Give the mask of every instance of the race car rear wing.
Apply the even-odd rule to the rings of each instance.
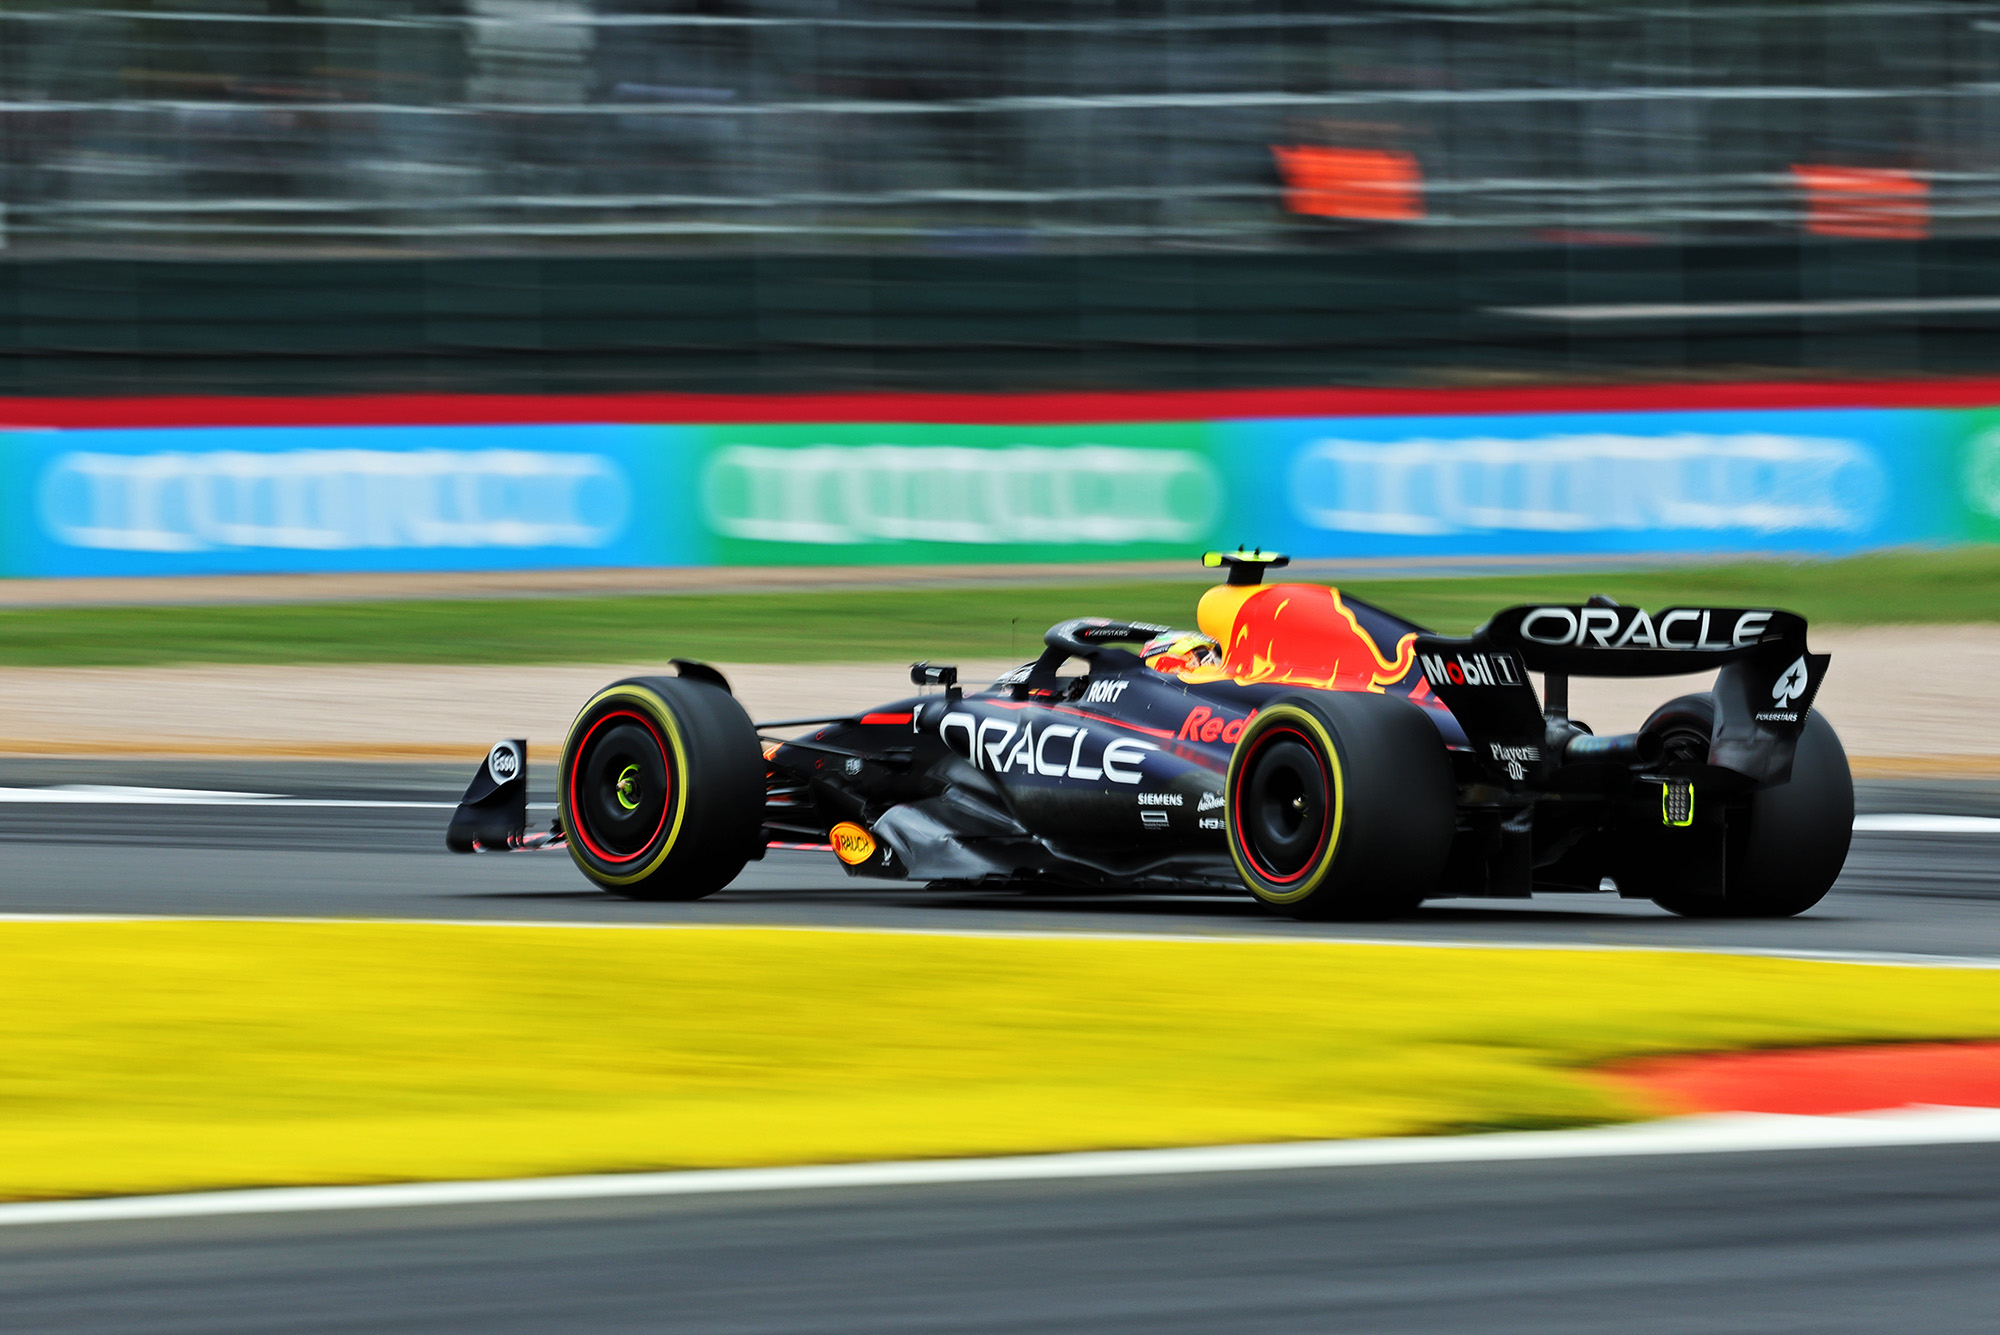
[[[1677,607],[1651,613],[1598,598],[1583,606],[1536,605],[1507,608],[1464,639],[1420,635],[1416,647],[1425,680],[1459,721],[1482,764],[1496,780],[1517,786],[1543,784],[1564,764],[1624,762],[1644,767],[1659,756],[1659,739],[1640,734],[1598,739],[1582,732],[1568,721],[1567,678],[1572,675],[1623,677],[1674,675],[1715,670],[1716,717],[1706,762],[1766,784],[1788,779],[1794,749],[1831,657],[1807,648],[1805,619],[1794,613],[1772,609]],[[1528,673],[1545,673],[1546,697],[1537,701]]]

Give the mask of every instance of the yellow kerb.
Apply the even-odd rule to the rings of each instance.
[[[20,1198],[294,1183],[350,1183],[1346,1137],[1590,1123],[1644,1115],[1631,1096],[1576,1069],[1606,1059],[1709,1048],[2000,1035],[2000,973],[1651,953],[1443,950],[1289,942],[969,938],[776,930],[583,930],[402,924],[0,923],[1,1197]]]

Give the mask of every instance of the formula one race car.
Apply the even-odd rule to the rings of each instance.
[[[1845,862],[1854,812],[1849,766],[1833,728],[1810,708],[1830,659],[1807,651],[1804,619],[1781,610],[1677,607],[1651,613],[1609,601],[1507,608],[1465,639],[1445,638],[1325,585],[1262,583],[1285,556],[1242,551],[1203,558],[1229,576],[1199,599],[1197,632],[1089,616],[1049,629],[1043,654],[978,692],[963,691],[952,667],[916,663],[912,683],[937,689],[859,715],[752,723],[715,668],[674,659],[677,674],[612,683],[582,707],[561,752],[557,825],[547,834],[526,834],[526,743],[502,741],[487,757],[452,822],[446,842],[458,851],[566,846],[585,876],[613,894],[689,900],[721,889],[770,846],[828,846],[850,875],[941,884],[1092,889],[1229,888],[1297,917],[1375,917],[1408,911],[1425,899],[1605,888],[1693,916],[1784,916],[1807,910],[1829,890]],[[1568,676],[1661,676],[1714,668],[1714,689],[1664,702],[1634,734],[1600,737],[1567,713]]]

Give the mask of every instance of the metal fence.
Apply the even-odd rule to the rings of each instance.
[[[1335,3],[1331,0],[209,0],[116,8],[0,0],[0,242],[11,257],[212,254],[874,251],[925,254],[1699,242],[1793,235],[1946,237],[2000,232],[2000,3],[1835,3]]]

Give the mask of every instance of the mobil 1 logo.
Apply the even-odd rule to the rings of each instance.
[[[1506,652],[1483,651],[1470,653],[1426,653],[1419,656],[1425,675],[1434,689],[1444,686],[1502,687],[1524,685],[1527,679],[1517,658]]]

